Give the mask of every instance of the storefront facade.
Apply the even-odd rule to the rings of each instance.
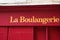
[[[40,5],[33,6],[29,5],[31,6],[0,6],[0,40],[60,40],[60,5],[42,5],[38,6]]]

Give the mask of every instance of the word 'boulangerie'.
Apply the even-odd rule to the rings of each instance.
[[[51,23],[58,23],[59,22],[59,18],[58,18],[54,16],[50,18],[49,17],[47,18],[36,17],[34,16],[30,17],[20,16],[19,18],[15,18],[12,16],[10,16],[10,23],[40,23],[44,24]]]

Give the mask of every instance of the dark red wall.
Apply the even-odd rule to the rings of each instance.
[[[15,23],[10,24],[9,20],[10,16],[17,17],[19,18],[21,16],[29,17],[33,16],[38,17],[48,17],[46,18],[50,17],[54,17],[53,16],[60,18],[60,5],[55,5],[51,4],[53,5],[40,5],[28,6],[0,6],[0,26],[34,26],[32,25],[37,26],[52,26],[50,25],[55,26],[60,26],[60,22],[56,23],[49,23],[45,25],[38,23],[26,23],[28,24],[24,23],[17,23],[19,24]]]
[[[0,40],[60,40],[60,29],[59,25],[60,27],[60,22],[55,24],[55,23],[48,24],[44,25],[39,23],[40,24],[36,23],[37,24],[33,23],[32,24],[28,23],[30,24],[26,23],[21,24],[19,23],[17,24],[13,23],[15,24],[10,24],[9,21],[9,17],[11,16],[18,17],[22,15],[28,17],[30,17],[34,15],[34,16],[43,17],[50,17],[55,16],[59,18],[60,18],[60,5],[39,5],[35,6],[0,6]]]

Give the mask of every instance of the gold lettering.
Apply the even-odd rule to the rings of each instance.
[[[20,16],[20,22],[22,22],[26,21],[24,16]]]
[[[12,23],[12,21],[13,17],[11,15],[10,19],[10,23]]]
[[[55,22],[59,22],[59,18],[55,18],[55,16],[53,17],[54,21]]]
[[[18,18],[15,18],[13,21],[13,23],[18,23]]]
[[[10,23],[20,23],[18,22],[22,23],[26,22],[24,23],[43,23],[41,24],[53,23],[57,22],[58,23],[60,19],[55,17],[54,15],[52,18],[42,18],[33,16],[31,17],[20,16],[19,20],[18,18],[13,18],[11,15],[10,19]]]
[[[44,24],[48,23],[48,19],[47,18],[43,18],[42,17],[41,22]]]
[[[12,16],[10,18],[10,23],[18,23],[18,18],[14,18],[14,20]]]

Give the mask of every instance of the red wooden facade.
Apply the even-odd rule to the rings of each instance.
[[[0,6],[0,40],[60,40],[60,5],[37,5],[35,6]],[[36,23],[32,22],[31,23],[25,22],[21,23],[17,22],[19,23],[15,22],[17,23],[13,22],[15,23],[10,23],[10,17],[13,16],[13,20],[14,18],[18,18],[18,20],[20,16],[25,16],[23,17],[31,18],[32,16],[44,18],[52,18],[54,16],[57,18],[59,18],[59,21],[57,22],[49,22],[45,24],[39,23],[38,23],[34,22]]]

